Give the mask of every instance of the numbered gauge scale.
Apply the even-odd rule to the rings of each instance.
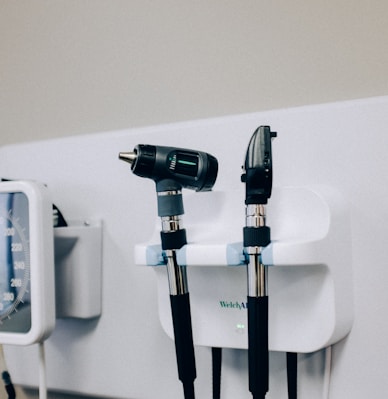
[[[49,199],[47,190],[42,184],[26,181],[9,181],[0,183],[0,343],[27,345],[44,340],[53,329],[55,321],[53,234],[52,209],[52,204]]]

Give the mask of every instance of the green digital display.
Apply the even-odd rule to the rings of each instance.
[[[170,155],[168,159],[169,164],[168,168],[175,173],[186,176],[197,177],[198,172],[199,160],[198,155],[194,153],[186,152],[178,150],[177,151],[173,151]]]

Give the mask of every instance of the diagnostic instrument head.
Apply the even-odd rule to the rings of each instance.
[[[272,154],[271,139],[277,136],[277,132],[272,132],[270,126],[260,126],[253,134],[250,140],[246,153],[245,162],[243,166],[244,172],[241,177],[241,181],[246,183],[246,193],[245,204],[266,204],[271,195],[272,187]]]
[[[141,177],[149,178],[155,181],[158,192],[174,190],[179,190],[183,187],[197,191],[210,191],[215,183],[218,171],[218,163],[216,158],[209,154],[204,152],[186,149],[171,147],[139,144],[134,148],[133,152],[121,152],[118,158],[131,164],[131,169],[133,173]]]

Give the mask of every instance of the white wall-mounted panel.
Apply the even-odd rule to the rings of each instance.
[[[388,145],[388,97],[372,99],[282,110],[123,131],[118,131],[3,147],[0,151],[0,176],[8,178],[36,179],[47,184],[53,199],[66,218],[73,220],[101,220],[103,224],[103,247],[102,316],[94,320],[58,320],[56,328],[47,343],[48,384],[51,389],[118,398],[145,399],[181,397],[181,384],[177,379],[173,343],[163,331],[158,318],[156,280],[154,270],[134,265],[134,245],[149,239],[157,222],[154,183],[131,175],[128,165],[118,161],[118,151],[130,151],[138,142],[194,148],[211,153],[219,159],[220,170],[215,191],[244,190],[240,181],[241,167],[249,138],[257,126],[266,124],[279,133],[273,145],[274,169],[274,183],[276,187],[324,184],[339,190],[348,202],[352,222],[351,239],[354,277],[354,325],[348,337],[334,347],[330,399],[381,397],[386,393],[388,319],[386,315],[388,301],[386,255],[387,240],[385,220],[388,216],[388,164],[386,156]],[[226,350],[223,367],[223,395],[225,399],[250,398],[247,388],[247,362],[245,350]],[[15,383],[33,386],[37,384],[37,348],[17,348],[7,347],[7,360]],[[301,398],[321,398],[323,377],[323,357],[321,352],[301,357]],[[197,369],[196,391],[199,398],[211,397],[210,349],[196,347]],[[280,353],[271,353],[271,388],[268,398],[286,398],[285,379],[285,357]],[[244,204],[229,217],[244,226]],[[338,242],[333,244],[333,252],[342,244]]]
[[[271,229],[271,244],[262,250],[263,264],[268,265],[269,307],[269,348],[273,351],[304,353],[314,352],[336,343],[349,333],[353,320],[353,281],[350,221],[348,205],[338,191],[326,186],[274,188],[268,204],[267,222]],[[237,190],[221,192],[203,194],[187,193],[185,227],[190,234],[187,245],[177,251],[178,264],[188,266],[194,343],[201,346],[248,349],[247,295],[247,273],[241,233],[241,220],[232,216],[240,211],[243,200]],[[136,245],[135,263],[146,267],[154,266],[157,276],[159,296],[159,314],[163,328],[170,337],[174,337],[171,317],[167,275],[159,238],[160,226],[158,224],[150,242]]]

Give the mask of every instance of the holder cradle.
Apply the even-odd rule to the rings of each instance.
[[[353,319],[353,306],[350,217],[345,199],[334,189],[324,186],[310,187],[296,187],[274,188],[267,210],[267,224],[271,227],[272,243],[262,251],[263,264],[270,265],[268,273],[270,302],[269,309],[269,346],[271,351],[286,351],[304,353],[313,352],[339,341],[349,333]],[[178,262],[187,266],[191,298],[194,341],[196,345],[247,349],[246,271],[242,244],[243,200],[241,191],[209,193],[195,196],[189,194],[185,199],[188,211],[183,217],[188,234],[188,244],[178,252]],[[168,298],[168,286],[162,252],[158,240],[158,225],[150,242],[135,247],[135,264],[154,266],[157,277],[160,321],[166,333],[173,338]]]

